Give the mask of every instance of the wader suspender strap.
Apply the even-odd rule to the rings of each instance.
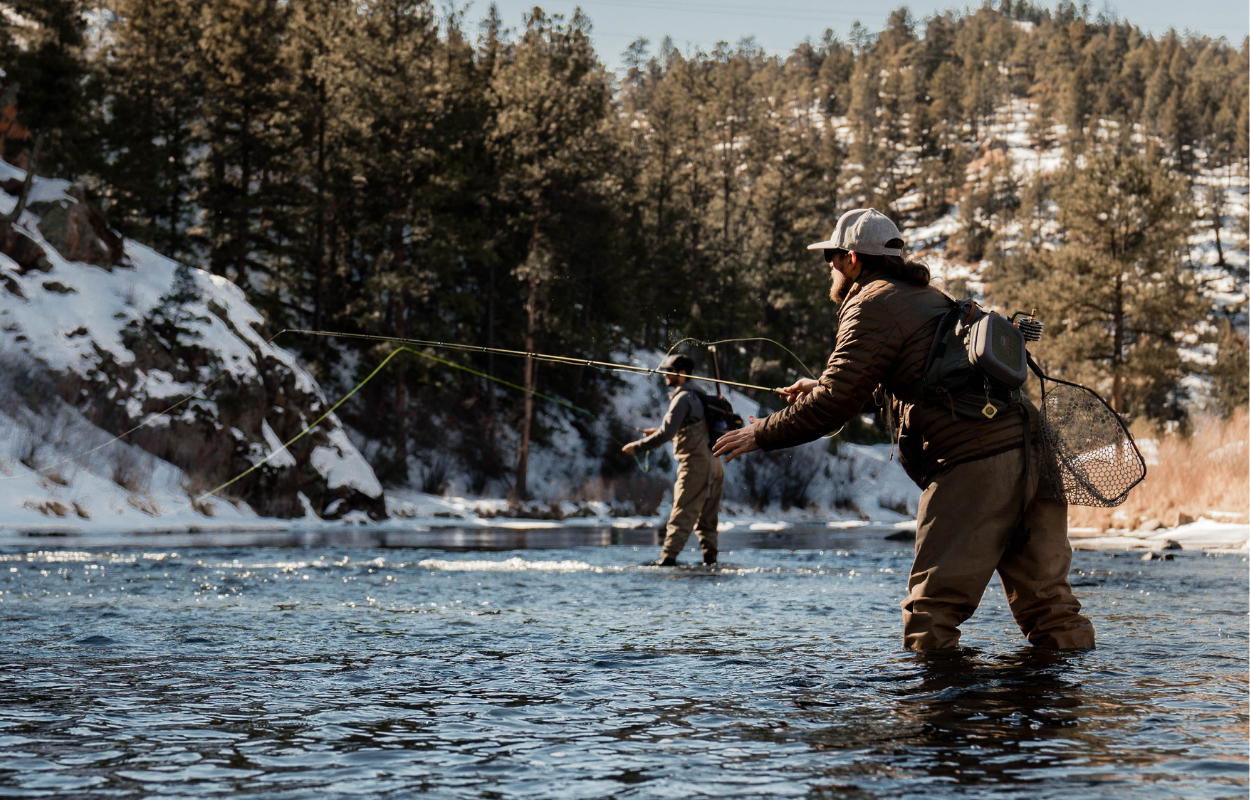
[[[1008,552],[1014,555],[1021,555],[1031,536],[1031,528],[1025,528],[1025,520],[1028,503],[1027,490],[1031,464],[1031,416],[1028,405],[1022,402],[1023,449],[1024,463],[1022,473],[1021,502],[1019,520],[1008,541]]]
[[[1020,518],[1008,542],[1008,551],[1016,555],[1022,554],[1025,546],[1031,537],[1031,528],[1025,528],[1025,516],[1027,509],[1027,493],[1029,473],[1031,466],[1031,415],[1028,404],[1021,402],[1022,411],[1024,468],[1023,470]],[[1026,352],[1027,365],[1036,375],[1041,383],[1043,404],[1045,400],[1045,376],[1030,354]]]

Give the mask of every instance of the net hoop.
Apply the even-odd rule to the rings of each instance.
[[[1028,365],[1041,381],[1042,391],[1038,443],[1042,452],[1043,478],[1047,495],[1064,498],[1070,505],[1110,508],[1122,505],[1130,491],[1144,480],[1147,470],[1145,461],[1122,417],[1096,392],[1083,385],[1045,375],[1030,356]],[[1067,388],[1047,391],[1047,381]]]

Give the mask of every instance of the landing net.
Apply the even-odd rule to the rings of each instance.
[[[1114,507],[1123,503],[1131,489],[1144,479],[1146,472],[1145,462],[1119,415],[1096,393],[1082,386],[1047,378],[1055,383],[1055,388],[1043,394],[1042,415],[1038,438],[1043,456],[1043,478],[1050,496],[1065,498],[1069,504],[1094,507]]]

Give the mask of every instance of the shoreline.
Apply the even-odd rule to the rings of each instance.
[[[113,527],[52,521],[29,524],[0,526],[0,548],[118,548],[275,547],[345,546],[350,547],[425,547],[473,550],[550,549],[567,547],[627,545],[658,546],[663,529],[663,517],[620,517],[598,516],[558,520],[440,517],[386,520],[382,522],[261,519],[230,522]],[[723,519],[720,530],[727,546],[803,549],[824,547],[879,545],[906,546],[914,539],[915,520],[856,520],[823,518],[779,519],[752,515]],[[1231,554],[1250,554],[1250,525],[1201,519],[1176,528],[1137,532],[1119,531],[1094,535],[1082,530],[1069,533],[1072,550],[1137,551],[1155,552],[1184,550]]]

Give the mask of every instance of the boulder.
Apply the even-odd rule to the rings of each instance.
[[[27,209],[39,216],[38,228],[42,236],[66,260],[82,262],[109,269],[125,263],[123,238],[109,228],[102,213],[92,204],[88,202],[81,187],[71,186],[64,192],[65,196],[53,201],[31,202]]]
[[[1177,509],[1171,509],[1164,517],[1164,527],[1173,528],[1183,525],[1189,524],[1195,521],[1191,515]]]
[[[43,245],[32,238],[23,231],[7,221],[0,220],[0,252],[9,257],[16,266],[15,272],[20,276],[34,270],[45,272],[51,271],[52,266],[46,255]],[[15,293],[11,287],[10,292],[20,295],[20,290]]]

